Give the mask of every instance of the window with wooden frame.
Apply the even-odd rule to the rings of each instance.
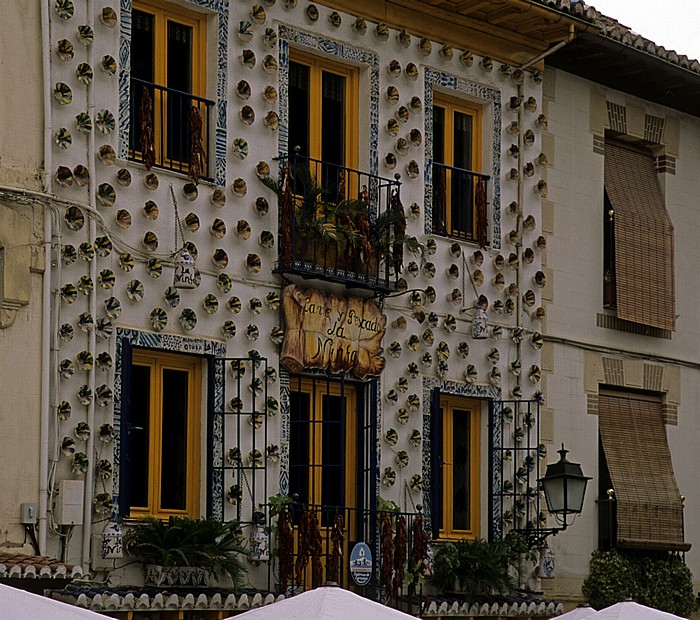
[[[669,333],[675,329],[674,236],[673,224],[667,211],[653,156],[648,149],[606,137],[604,175],[603,300],[605,306],[616,310],[617,317],[622,320],[658,329]]]
[[[433,230],[438,234],[478,242],[486,230],[485,195],[481,206],[482,198],[478,190],[485,190],[483,176],[478,173],[481,169],[482,111],[480,105],[435,92],[433,108]]]
[[[358,404],[356,391],[353,385],[339,381],[294,377],[290,383],[290,493],[297,494],[301,503],[321,507],[356,507],[357,471]],[[327,521],[329,515],[324,514],[321,521]]]
[[[152,136],[155,153],[155,165],[182,171],[187,170],[191,154],[191,117],[195,109],[203,122],[202,139],[206,140],[208,128],[208,111],[214,103],[203,98],[206,92],[206,14],[192,11],[172,3],[135,0],[132,11],[131,54],[131,128],[130,143],[131,155],[134,159],[145,162],[143,148],[143,125],[148,122],[144,99],[150,97]]]
[[[441,538],[453,539],[478,537],[480,530],[479,496],[480,492],[480,411],[479,402],[459,397],[437,396],[439,404],[433,403],[434,418],[431,434],[431,442],[433,469],[432,475],[433,491],[433,531]]]
[[[289,149],[291,156],[298,146],[300,155],[325,162],[336,167],[357,167],[358,101],[358,68],[290,48],[289,77]]]
[[[128,499],[129,517],[154,516],[164,518],[171,516],[199,517],[201,413],[201,400],[202,362],[200,358],[177,354],[135,349],[132,354],[131,366],[128,373],[130,385],[130,409],[128,417],[123,423],[127,425],[127,444],[121,447],[128,460],[127,475],[122,492]]]

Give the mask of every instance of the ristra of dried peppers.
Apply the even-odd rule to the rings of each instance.
[[[392,585],[393,561],[393,527],[391,514],[387,512],[381,512],[381,536],[380,549],[382,561],[381,562],[381,583],[390,594]]]
[[[403,238],[405,237],[407,224],[404,209],[401,202],[398,187],[392,190],[390,201],[390,207],[394,217],[393,231],[395,240],[400,240],[394,242],[392,250],[392,260],[394,272],[399,275],[402,272],[404,255],[403,246]]]
[[[190,133],[190,142],[191,146],[190,153],[190,158],[188,174],[195,184],[198,184],[201,175],[205,169],[207,157],[203,144],[203,121],[199,110],[196,106],[192,106],[189,123]]]
[[[290,512],[284,507],[280,512],[277,523],[279,540],[278,545],[279,561],[280,565],[279,570],[279,582],[281,590],[284,594],[291,578],[294,567],[293,547],[294,543]]]
[[[393,565],[394,570],[392,594],[396,596],[404,585],[405,573],[405,566],[407,558],[407,525],[405,516],[401,515],[397,517],[396,527],[394,559]]]
[[[427,569],[426,565],[428,560],[428,537],[423,527],[423,516],[419,514],[413,518],[413,545],[411,557],[411,571],[413,575],[413,579],[410,585],[413,590],[415,587],[419,582],[421,575],[425,574]]]
[[[305,510],[301,512],[298,530],[298,551],[295,563],[295,580],[296,584],[300,584],[304,583],[304,572],[308,564],[309,556],[310,534],[310,519],[312,512]]]
[[[331,533],[331,538],[332,548],[331,557],[327,567],[327,580],[338,583],[339,581],[339,571],[340,563],[343,553],[343,546],[345,538],[344,521],[342,514],[336,514]]]
[[[322,551],[322,541],[318,519],[316,512],[309,508],[309,550],[312,560],[312,585],[314,588],[320,586],[323,580],[323,567],[321,559]]]
[[[146,170],[150,170],[155,163],[154,131],[153,124],[153,103],[148,88],[144,86],[142,92],[140,111],[140,128],[141,132],[139,141],[142,155],[142,160]]]

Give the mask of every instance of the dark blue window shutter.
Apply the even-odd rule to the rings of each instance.
[[[442,521],[442,482],[443,478],[442,473],[443,457],[442,434],[442,418],[440,410],[440,389],[435,387],[432,391],[430,431],[431,433],[430,443],[431,449],[431,491],[430,495],[431,517],[432,535],[434,539],[439,537],[440,525]]]
[[[120,460],[119,471],[120,475],[118,516],[120,521],[130,515],[130,503],[129,490],[131,486],[130,480],[131,433],[133,382],[133,365],[132,346],[126,339],[122,339],[121,346],[121,410],[120,433]]]

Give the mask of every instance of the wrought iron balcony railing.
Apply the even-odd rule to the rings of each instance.
[[[456,238],[479,243],[482,247],[486,245],[488,225],[487,192],[487,182],[490,176],[438,163],[433,163],[433,232],[438,235]]]
[[[418,614],[421,610],[423,577],[427,574],[429,561],[428,536],[423,527],[423,516],[419,513],[407,513],[294,503],[283,511],[270,528],[274,533],[272,543],[277,552],[277,583],[269,585],[284,593],[295,593],[321,586],[328,582],[334,582],[363,596],[411,614]],[[362,541],[370,548],[370,557],[351,558],[353,547]]]
[[[377,291],[395,290],[401,268],[403,248],[399,240],[405,237],[405,218],[400,203],[400,182],[341,166],[295,154],[280,158],[280,181],[275,187],[278,193],[280,212],[280,245],[278,273],[295,274],[307,278],[319,278]]]
[[[188,174],[193,156],[193,146],[201,146],[206,154],[209,132],[211,125],[214,102],[191,94],[132,77],[130,88],[130,112],[129,159],[145,164]],[[198,171],[200,178],[211,179],[211,174],[207,156],[202,170]],[[148,153],[148,144],[152,145],[152,157]]]

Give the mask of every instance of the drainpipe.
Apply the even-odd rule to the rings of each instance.
[[[516,282],[518,289],[518,295],[516,304],[517,314],[517,327],[522,329],[524,311],[522,297],[522,281],[523,277],[522,258],[523,214],[524,206],[523,202],[525,178],[523,172],[525,164],[524,137],[524,109],[524,84],[518,84],[517,95],[522,102],[518,110],[518,120],[519,132],[518,136],[519,170],[517,194],[517,201],[519,206],[516,224],[516,230],[518,237],[518,243],[516,249],[518,256],[518,267],[516,273]],[[546,51],[519,67],[523,71],[534,65],[571,42],[576,36],[575,27],[572,23],[569,27],[569,34],[567,38],[557,43]],[[520,361],[522,354],[522,340],[516,344],[516,359]],[[521,386],[522,376],[522,370],[516,379],[516,385]]]
[[[49,454],[51,407],[51,327],[52,306],[51,301],[52,261],[51,243],[52,239],[52,210],[44,209],[44,267],[42,291],[41,380],[40,421],[39,483],[38,528],[39,553],[46,553],[47,533]],[[51,38],[49,8],[49,2],[40,2],[41,38],[43,86],[42,92],[44,117],[42,190],[51,195],[53,190],[52,169],[52,145],[53,141],[51,95]]]
[[[91,431],[86,447],[88,466],[85,476],[84,501],[83,507],[82,552],[81,566],[85,570],[89,570],[92,528],[92,510],[94,483],[94,472],[95,404],[94,392],[96,388],[95,381],[96,372],[94,363],[88,374],[88,385],[93,389],[93,396],[87,408],[87,423]],[[89,132],[87,159],[91,180],[88,186],[88,196],[90,208],[96,213],[97,209],[95,186],[96,164],[95,131]],[[95,112],[94,80],[88,87],[87,113],[93,119]],[[96,356],[96,332],[95,325],[88,335],[88,349],[94,360]],[[89,311],[95,322],[97,318],[97,293],[94,289],[89,298]],[[94,29],[94,0],[87,0],[87,24]],[[89,219],[89,242],[94,245],[96,234],[96,223],[93,215]],[[97,286],[97,261],[93,259],[90,263],[90,276],[94,286]],[[95,45],[91,45],[88,49],[88,64],[94,68]]]
[[[517,95],[522,100],[518,112],[519,133],[518,138],[519,160],[519,169],[517,197],[519,207],[516,228],[518,236],[518,247],[516,248],[518,256],[518,266],[516,274],[516,281],[518,288],[517,307],[517,328],[523,328],[523,320],[522,280],[523,276],[522,255],[524,176],[523,172],[525,163],[524,150],[524,108],[524,84],[518,84]],[[571,42],[576,36],[575,26],[571,23],[568,37],[520,67],[524,71]],[[522,354],[522,340],[519,340],[516,345],[517,354],[516,359],[520,361]],[[523,368],[516,379],[517,385],[521,385]],[[539,585],[541,577],[535,577]],[[541,589],[538,584],[537,590]]]

